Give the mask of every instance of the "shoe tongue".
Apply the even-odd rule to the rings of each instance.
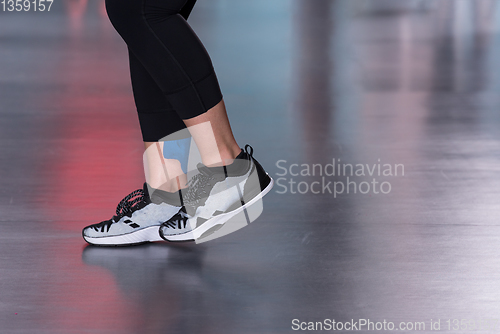
[[[150,199],[149,191],[147,183],[145,182],[143,186],[143,190],[146,198]]]
[[[152,201],[152,199],[149,191],[149,187],[147,183],[145,182],[143,186],[144,198],[144,199],[147,203],[151,203]]]

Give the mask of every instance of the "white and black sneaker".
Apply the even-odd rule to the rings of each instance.
[[[184,207],[168,221],[162,224],[159,231],[160,236],[167,241],[189,241],[204,242],[232,232],[246,225],[257,218],[262,213],[262,203],[261,198],[270,191],[274,183],[272,179],[253,157],[253,149],[247,144],[244,150],[236,157],[232,164],[226,166],[208,167],[202,164],[198,164],[199,173],[193,176],[188,182],[188,187],[182,191]]]
[[[147,183],[144,183],[143,189],[136,190],[124,198],[118,205],[116,209],[116,215],[112,218],[103,222],[85,227],[82,232],[83,237],[89,244],[106,246],[131,245],[157,241],[162,241],[158,232],[159,226],[177,214],[181,208],[180,193],[169,193],[159,190],[155,190],[148,187]]]

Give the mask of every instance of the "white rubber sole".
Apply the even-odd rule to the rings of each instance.
[[[122,235],[101,237],[91,237],[83,235],[84,240],[90,244],[96,245],[107,246],[114,246],[131,245],[145,243],[147,242],[164,241],[160,236],[158,232],[160,225],[155,225],[130,233]]]
[[[267,187],[261,192],[257,195],[251,200],[240,207],[230,212],[218,215],[208,220],[200,226],[196,228],[191,231],[184,233],[175,235],[171,235],[165,236],[160,232],[161,237],[168,241],[195,241],[204,235],[204,233],[216,226],[225,224],[229,220],[240,213],[247,209],[251,206],[256,203],[271,190],[274,184],[274,180],[270,178],[271,180]]]

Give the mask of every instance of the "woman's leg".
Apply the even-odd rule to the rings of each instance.
[[[144,142],[156,142],[170,134],[186,128],[185,124],[168,101],[163,93],[149,73],[136,56],[129,49],[129,54],[130,72],[133,92],[143,139]]]
[[[200,151],[202,160],[204,164],[209,166],[226,165],[231,164],[232,160],[239,154],[241,150],[236,141],[233,135],[227,115],[224,102],[223,100],[205,113],[193,118],[184,120],[184,122],[187,126]]]
[[[106,6],[110,20],[118,32],[126,42],[130,50],[142,64],[158,86],[168,101],[181,119],[186,119],[198,116],[215,106],[223,99],[210,58],[203,45],[180,13],[187,1],[183,0],[106,0]]]
[[[149,185],[154,188],[173,192],[185,186],[186,180],[180,161],[170,158],[168,154],[163,158],[163,141],[157,142],[169,135],[187,128],[153,78],[132,51],[129,49],[130,70],[135,103],[137,108],[143,138],[146,150],[144,160],[146,179]],[[201,152],[210,152],[203,154],[203,162],[214,163],[213,147],[207,146],[206,133],[202,139],[195,130],[195,142],[201,143],[200,148]],[[178,13],[187,20],[197,0],[188,0]],[[239,153],[239,149],[231,133],[227,136],[227,131],[221,131],[222,136],[217,136],[224,139],[223,143],[228,143],[226,137],[233,138],[233,147],[235,147],[232,158]],[[222,101],[216,107],[212,108],[210,114],[223,105]],[[223,147],[221,156],[227,158],[226,151]],[[230,130],[226,115],[224,125]],[[195,119],[190,121],[191,125],[197,124]],[[206,116],[199,121],[206,122]],[[164,150],[167,151],[169,146],[167,145]],[[222,142],[218,137],[217,141]]]
[[[168,155],[164,155],[164,138],[173,133],[186,129],[185,125],[168,101],[158,86],[141,63],[131,51],[129,53],[130,70],[135,103],[137,108],[140,126],[145,146],[144,163],[146,181],[150,187],[171,192],[176,192],[180,187],[178,186],[186,183],[186,179],[179,160]],[[187,130],[183,131],[187,134]]]
[[[244,151],[239,149],[231,130],[217,79],[210,59],[205,49],[185,20],[191,11],[196,0],[106,0],[106,6],[111,22],[128,45],[133,89],[146,148],[158,154],[146,155],[145,160],[154,165],[153,169],[148,171],[161,176],[161,170],[155,169],[161,165],[167,180],[172,170],[180,169],[179,163],[164,158],[159,140],[172,133],[187,128],[198,146],[205,165],[229,165],[222,167],[199,167],[199,174],[195,175],[187,190],[175,193],[158,190],[151,193],[146,185],[140,190],[134,191],[120,202],[112,219],[83,228],[83,236],[87,242],[102,245],[118,245],[139,243],[159,240],[158,227],[162,239],[178,241],[203,238],[234,218],[245,210],[246,221],[254,220],[259,214],[247,212],[250,206],[258,203],[259,198],[269,191],[272,186],[272,180],[253,157],[253,149],[246,147]],[[182,186],[177,181],[177,189]],[[166,164],[171,163],[170,170]]]
[[[233,159],[240,151],[231,130],[222,98],[210,59],[203,46],[186,22],[196,0],[165,1],[161,0],[128,0],[124,5],[136,8],[139,2],[143,5],[141,11],[144,17],[127,20],[127,24],[138,27],[140,40],[125,27],[123,14],[115,13],[116,0],[107,0],[107,7],[111,20],[129,46],[131,73],[133,88],[144,140],[147,148],[161,138],[186,126],[179,122],[184,119],[185,124],[190,127],[190,131],[201,152],[203,162],[208,165],[219,164],[226,164],[228,160]],[[143,41],[144,34],[149,36],[155,43],[153,49],[160,49],[166,57],[164,63],[159,63],[138,47]],[[192,87],[185,88],[185,81],[170,82],[171,74],[162,71],[166,65],[174,73],[185,74]],[[197,99],[204,106],[200,109],[193,106]],[[207,72],[210,76],[200,81],[196,78],[204,77]],[[190,47],[181,47],[180,39]],[[169,93],[179,89],[183,92]],[[210,107],[215,101],[219,102],[215,106]],[[120,1],[120,7],[126,1]],[[188,96],[194,92],[196,96]],[[181,102],[181,107],[175,108]],[[173,100],[174,106],[169,102]]]

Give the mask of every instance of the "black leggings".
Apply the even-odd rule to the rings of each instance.
[[[106,0],[106,9],[112,24],[127,44],[129,52],[131,78],[133,91],[144,141],[154,142],[185,127],[183,120],[198,116],[213,107],[223,99],[210,57],[201,42],[186,21],[194,5],[197,0]]]

